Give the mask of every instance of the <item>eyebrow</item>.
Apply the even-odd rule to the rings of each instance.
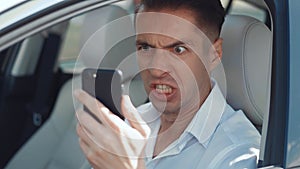
[[[177,41],[175,42],[161,47],[164,48],[171,48],[176,47],[176,46],[185,44],[185,43],[181,41]],[[137,40],[136,43],[136,45],[147,45],[151,47],[151,48],[155,48],[155,46],[148,43],[148,42],[141,40]]]

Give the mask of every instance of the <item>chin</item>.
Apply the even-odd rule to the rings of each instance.
[[[156,109],[158,111],[164,114],[169,114],[178,113],[180,111],[180,107],[177,106],[171,103],[162,102],[156,101],[151,101],[153,105]]]

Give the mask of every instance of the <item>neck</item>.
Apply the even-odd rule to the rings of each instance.
[[[179,137],[183,132],[191,121],[195,114],[196,114],[197,110],[188,116],[183,117],[185,118],[181,118],[177,115],[179,114],[163,114],[161,117],[161,124],[159,132],[159,134],[163,134],[165,136],[169,138],[173,138],[173,141]]]
[[[173,142],[180,137],[180,136],[184,131],[190,122],[192,120],[193,116],[189,116],[189,118],[186,118],[182,120],[178,120],[177,115],[172,114],[174,115],[166,114],[168,115],[163,114],[161,117],[161,125],[158,134],[155,147],[154,150],[153,157],[157,156],[159,154],[169,145]],[[194,115],[196,113],[195,111]]]
[[[170,132],[173,136],[173,132],[171,131],[175,130],[178,135],[177,139],[180,135],[186,128],[200,108],[208,96],[211,90],[211,88],[209,85],[206,89],[205,87],[206,90],[201,91],[201,93],[205,93],[200,100],[200,102],[196,104],[193,104],[193,101],[191,101],[187,102],[186,106],[182,107],[180,111],[182,112],[165,112],[161,115],[160,120],[161,118],[161,125],[160,129],[159,134],[165,132],[166,130],[170,130]]]
[[[197,106],[186,106],[190,108],[187,108],[183,113],[182,111],[180,116],[179,113],[163,113],[160,118],[161,120],[161,125],[158,134],[154,151],[153,157],[157,156],[160,152],[161,152],[169,145],[176,140],[177,140],[187,127],[192,120],[195,115],[207,97],[210,91],[209,87],[207,93],[204,98],[201,99],[199,105]]]

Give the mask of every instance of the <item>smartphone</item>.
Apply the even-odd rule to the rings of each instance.
[[[121,113],[121,106],[122,86],[121,82],[122,78],[122,73],[120,70],[108,69],[98,69],[86,68],[82,73],[82,89],[97,99],[103,104],[113,113],[120,117],[121,119],[125,119],[124,118]],[[90,114],[94,119],[100,123],[102,122],[84,106],[84,110]]]

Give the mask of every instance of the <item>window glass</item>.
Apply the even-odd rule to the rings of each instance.
[[[77,58],[80,52],[80,32],[82,24],[83,18],[83,16],[79,16],[70,20],[66,35],[65,36],[59,57],[59,66],[64,72],[73,73],[73,71],[75,64]]]
[[[238,0],[234,0],[236,1],[233,1],[231,10],[230,11],[231,14],[243,14],[249,16],[251,16],[263,22],[264,23],[266,19],[266,15],[265,11],[246,2]]]
[[[233,0],[229,13],[230,14],[246,15],[249,16],[253,17],[263,22],[264,24],[266,21],[266,11],[261,8],[255,6],[247,2],[240,0]],[[225,9],[231,0],[221,0],[221,1],[223,5]]]
[[[44,39],[42,33],[40,33],[25,39],[22,43],[15,60],[11,74],[14,76],[18,76],[33,75],[37,66],[38,61],[42,50]]]
[[[5,28],[31,16],[36,13],[43,10],[48,8],[60,2],[62,2],[62,0],[53,0],[49,1],[41,0],[30,0],[32,1],[28,1],[22,5],[18,6],[12,10],[8,10],[8,11],[1,14],[0,21],[0,30]],[[4,7],[0,8],[0,10],[5,10],[6,6],[5,7],[6,4],[3,4],[3,0],[1,0],[1,4],[0,6],[3,6],[4,5]],[[15,4],[12,4],[8,6],[11,6]]]
[[[84,67],[82,63],[80,63],[80,61],[76,63],[76,60],[80,53],[81,47],[83,45],[84,45],[82,41],[80,36],[83,22],[84,20],[85,14],[72,18],[69,22],[69,25],[63,43],[59,57],[59,66],[62,70],[63,72],[68,73],[80,73]],[[124,9],[129,13],[133,13],[134,12],[134,8],[133,1],[131,0],[127,0],[129,1],[122,1],[114,3],[115,6],[118,6]],[[77,63],[76,68],[78,70],[74,70],[75,66]]]
[[[83,19],[83,16],[79,16],[74,18],[69,21],[69,25],[67,31],[62,49],[60,55],[60,60],[66,60],[73,59],[77,57],[80,51],[79,47],[80,45],[80,31]]]
[[[19,4],[25,1],[26,0],[13,0],[15,1],[9,0],[2,0],[1,3],[0,9],[0,13]]]
[[[228,5],[230,0],[221,0],[221,2],[224,8],[227,8]]]

